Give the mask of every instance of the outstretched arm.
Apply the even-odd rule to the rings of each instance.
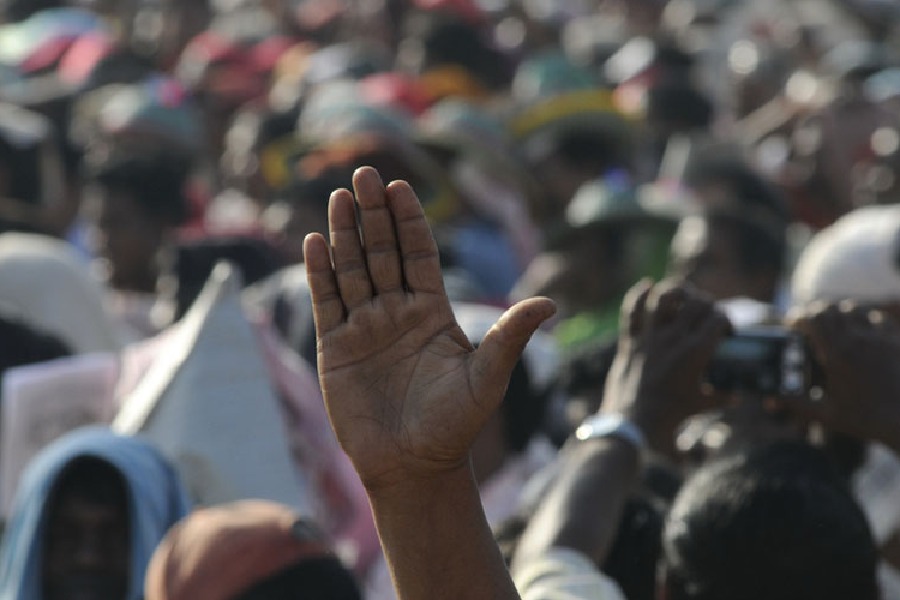
[[[455,321],[443,284],[436,245],[415,193],[404,181],[384,186],[375,170],[363,167],[354,174],[354,195],[345,189],[334,192],[329,203],[330,244],[318,233],[306,237],[304,251],[315,316],[320,380],[329,417],[339,440],[365,485],[398,595],[400,599],[518,598],[484,517],[469,460],[470,445],[504,396],[511,371],[534,330],[555,311],[551,300],[535,298],[513,306],[492,329],[476,351]]]

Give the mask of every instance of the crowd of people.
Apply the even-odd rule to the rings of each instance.
[[[900,600],[900,223],[900,3],[876,0],[0,0],[0,521],[0,600],[502,599],[717,600],[823,598]]]

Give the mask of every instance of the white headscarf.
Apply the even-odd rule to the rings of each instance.
[[[77,354],[97,352],[116,352],[120,346],[117,331],[104,308],[104,296],[100,284],[91,278],[87,265],[68,243],[45,236],[16,233],[0,233],[0,314],[21,320],[27,324],[60,338]]]

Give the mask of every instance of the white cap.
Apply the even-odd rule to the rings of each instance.
[[[104,293],[100,284],[92,278],[88,266],[69,243],[41,235],[9,232],[0,235],[0,314],[23,322],[60,338],[77,354],[118,351],[121,345],[113,320],[104,308]]]
[[[792,279],[792,303],[797,306],[816,301],[838,301],[848,299],[863,301],[880,301],[900,299],[900,268],[897,263],[900,252],[900,206],[873,206],[859,209],[843,217],[830,227],[816,235],[800,257]]]

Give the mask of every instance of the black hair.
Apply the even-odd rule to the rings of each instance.
[[[71,348],[64,342],[55,336],[38,330],[20,321],[0,315],[0,340],[4,340],[0,345],[0,377],[10,368],[62,358],[72,354]]]
[[[75,497],[88,500],[94,503],[105,505],[127,506],[128,498],[128,487],[122,473],[107,460],[91,455],[83,455],[75,458],[66,465],[59,473],[53,485],[51,493],[51,506],[61,498]]]
[[[705,216],[711,229],[724,229],[735,244],[739,267],[746,273],[773,273],[780,276],[785,267],[787,256],[787,241],[785,228],[768,220],[757,219],[754,215],[726,212],[712,212]]]
[[[491,89],[500,89],[509,84],[512,74],[512,69],[501,53],[487,42],[486,38],[478,28],[453,15],[439,11],[432,11],[424,13],[414,13],[408,20],[406,26],[407,35],[420,40],[422,49],[423,70],[442,66],[453,65],[461,67],[476,77],[481,84]]]
[[[96,166],[89,173],[89,178],[97,184],[110,189],[122,190],[134,196],[147,215],[173,226],[181,225],[189,216],[189,204],[184,190],[190,170],[190,163],[182,157],[174,156],[153,156],[139,157],[135,156],[117,157]]]
[[[178,243],[176,250],[174,270],[178,282],[175,317],[177,319],[184,315],[199,295],[216,265],[220,262],[227,261],[238,269],[244,286],[252,285],[273,274],[284,266],[284,262],[273,247],[262,239],[250,237],[229,237],[219,238],[207,238],[196,241]]]
[[[533,162],[555,154],[571,166],[594,173],[596,177],[603,175],[605,171],[618,167],[626,168],[630,166],[631,143],[619,133],[605,127],[599,116],[595,122],[586,121],[568,124],[560,124],[545,132],[539,133],[526,140],[522,152],[526,159]]]
[[[0,195],[31,205],[37,205],[41,202],[42,184],[41,180],[42,170],[42,163],[41,156],[42,146],[38,144],[27,148],[18,147],[0,135],[0,170],[7,184],[7,189],[0,189]]]
[[[306,600],[360,600],[361,596],[358,586],[350,572],[335,557],[318,557],[304,560],[269,577],[237,596],[232,600],[295,600],[299,598]]]
[[[776,187],[767,181],[744,161],[738,157],[708,153],[698,157],[689,164],[684,176],[684,183],[689,189],[706,185],[721,184],[727,187],[736,205],[740,207],[754,210],[761,209],[778,221],[787,222],[790,218],[788,203]]]
[[[560,135],[557,141],[558,152],[569,164],[589,166],[593,164],[598,176],[605,169],[618,165],[620,161],[618,149],[607,137],[590,130],[577,130],[573,129]]]
[[[246,139],[250,140],[243,149],[254,152],[264,149],[270,143],[288,139],[293,136],[301,110],[299,106],[292,106],[283,110],[275,110],[268,106],[256,105],[251,104],[240,109],[233,118],[229,126],[229,131],[240,131],[242,140]]]
[[[289,109],[276,111],[272,110],[263,111],[260,117],[255,138],[255,147],[262,148],[268,144],[293,134],[298,120],[300,111],[298,107],[293,107]]]
[[[706,466],[687,482],[677,498],[665,526],[663,546],[667,590],[672,600],[794,600],[798,598],[875,600],[879,595],[877,579],[878,553],[865,515],[856,503],[844,479],[822,453],[805,444],[783,442]]]
[[[714,117],[714,107],[712,102],[702,93],[683,81],[669,82],[651,88],[648,93],[648,116],[653,121],[675,125],[680,130],[706,130],[712,125]]]
[[[628,600],[656,600],[656,571],[661,549],[661,537],[665,511],[661,504],[647,497],[634,496],[626,502],[611,549],[603,565],[603,572],[615,580]]]

